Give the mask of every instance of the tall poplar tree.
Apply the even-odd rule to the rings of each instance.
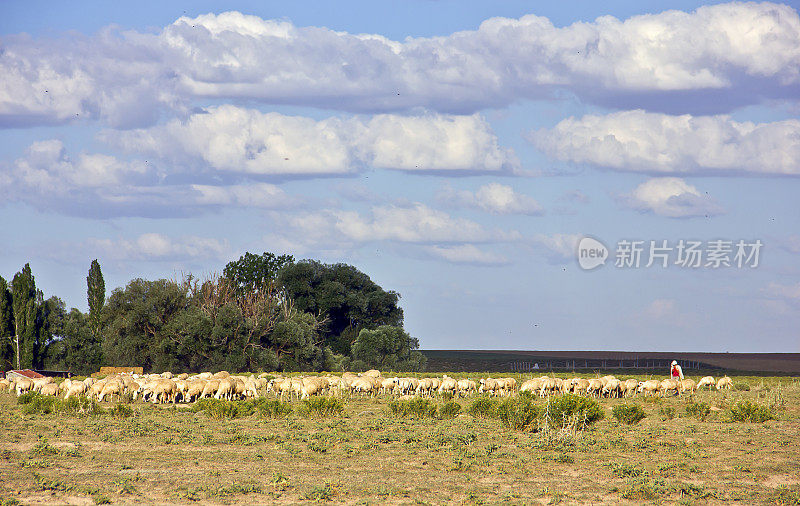
[[[92,334],[97,343],[101,343],[101,314],[105,301],[105,285],[99,262],[96,259],[92,261],[87,278],[87,295],[89,310],[89,322]]]

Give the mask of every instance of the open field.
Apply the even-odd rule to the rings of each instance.
[[[295,410],[284,418],[264,418],[256,414],[239,418],[216,418],[184,406],[131,403],[132,416],[25,413],[13,394],[0,393],[0,498],[3,504],[142,504],[207,504],[329,501],[352,504],[385,503],[397,504],[484,503],[525,504],[651,502],[668,504],[744,503],[751,504],[800,504],[800,381],[785,377],[735,377],[736,385],[747,390],[697,392],[693,400],[713,408],[703,420],[686,412],[691,405],[685,397],[617,399],[599,399],[605,418],[581,430],[552,431],[535,424],[523,431],[505,427],[498,419],[475,417],[465,412],[480,395],[456,400],[464,409],[453,419],[397,417],[389,409],[392,397],[344,397],[344,413],[322,418],[307,418],[296,411],[301,401],[290,402]],[[775,419],[759,423],[725,421],[731,407],[744,399],[769,407]],[[621,423],[612,416],[611,408],[623,404],[638,404],[647,416],[635,426]],[[543,408],[547,401],[536,398],[535,403]],[[513,375],[520,381],[533,375]]]

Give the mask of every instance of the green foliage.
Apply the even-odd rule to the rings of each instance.
[[[351,348],[354,361],[359,363],[359,368],[377,368],[382,370],[420,371],[424,366],[426,359],[420,352],[416,351],[419,347],[419,340],[411,337],[400,327],[384,325],[374,330],[363,329],[359,333]]]
[[[105,284],[99,263],[96,259],[92,261],[87,277],[87,298],[89,310],[89,317],[91,332],[95,342],[101,342],[101,314],[105,301]]]
[[[522,397],[512,397],[501,400],[497,406],[496,415],[503,425],[509,428],[517,430],[523,430],[531,427],[534,421],[540,416],[541,412],[540,408],[530,399]]]
[[[290,404],[277,400],[268,400],[264,398],[260,398],[256,404],[256,409],[260,416],[264,418],[283,418],[288,416],[292,412],[292,408]]]
[[[748,383],[744,382],[737,382],[733,384],[733,390],[738,391],[750,391],[750,386]]]
[[[686,414],[689,416],[694,417],[702,421],[703,421],[709,416],[711,411],[709,405],[702,402],[698,403],[694,402],[691,402],[686,405]]]
[[[467,413],[475,417],[484,418],[497,418],[497,409],[499,402],[499,400],[493,397],[483,396],[472,401],[467,410]]]
[[[764,406],[750,401],[739,401],[728,410],[727,417],[731,421],[761,423],[774,418],[772,411],[768,406]]]
[[[560,428],[575,423],[579,425],[590,425],[600,420],[605,416],[602,408],[596,400],[573,394],[566,394],[559,396],[553,396],[548,398],[547,412],[548,414],[548,422],[552,428]]]
[[[607,465],[610,467],[612,473],[615,477],[622,478],[633,478],[638,477],[645,473],[644,469],[641,466],[625,463],[612,462]]]
[[[280,270],[294,263],[294,258],[290,255],[283,255],[277,256],[273,253],[265,252],[261,256],[247,252],[236,261],[228,262],[223,271],[223,275],[231,284],[239,296],[254,293],[260,290],[267,289],[274,284]]]
[[[103,414],[106,412],[96,401],[83,397],[71,397],[65,401],[52,396],[44,396],[34,392],[29,392],[20,396],[17,400],[18,404],[22,405],[22,411],[27,414],[38,414],[61,413],[73,415],[94,415]]]
[[[344,411],[344,402],[340,399],[330,396],[321,396],[303,400],[298,409],[298,414],[307,418],[319,418],[342,415]]]
[[[336,264],[330,265],[312,260],[304,260],[299,262],[285,265],[278,274],[278,284],[295,304],[298,311],[324,316],[326,324],[322,331],[324,342],[333,352],[347,356],[351,355],[351,345],[362,329],[375,329],[383,325],[403,327],[403,310],[397,305],[401,295],[395,292],[383,290],[365,274],[354,267],[346,264]]]
[[[18,403],[22,405],[22,411],[27,414],[48,414],[54,412],[55,408],[59,401],[56,397],[50,396],[43,396],[34,392],[30,392],[25,394],[24,394],[18,398]],[[24,399],[22,399],[27,396],[31,396]]]
[[[613,407],[612,410],[612,414],[617,420],[630,425],[634,425],[638,423],[646,417],[646,414],[640,405],[636,404],[621,404]]]
[[[12,293],[6,280],[0,275],[0,368],[5,370],[12,369],[15,363],[15,348],[13,347],[14,339],[14,318]]]
[[[438,410],[439,418],[444,419],[451,419],[456,417],[460,413],[461,409],[461,405],[456,402],[452,401],[448,401],[441,405]]]
[[[118,403],[113,406],[109,411],[112,416],[116,418],[128,418],[134,415],[134,409],[128,405],[123,403]]]
[[[676,415],[675,408],[671,406],[659,406],[659,415],[661,420],[664,421],[673,420]]]
[[[390,412],[393,416],[403,418],[409,417],[416,418],[435,417],[437,413],[437,407],[435,403],[428,399],[418,398],[406,400],[397,400],[390,402],[389,407]]]
[[[197,400],[192,407],[192,412],[205,412],[206,415],[217,420],[229,418],[236,418],[240,416],[241,412],[236,401],[230,401],[223,399],[203,398]]]

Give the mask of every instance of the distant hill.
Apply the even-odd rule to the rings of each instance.
[[[677,360],[684,369],[715,369],[751,372],[800,374],[800,353],[704,353],[682,352],[633,352],[611,351],[527,351],[505,350],[420,350],[428,359],[427,370],[432,372],[449,371],[477,372],[481,371],[504,372],[522,372],[533,370],[536,364],[543,370],[580,370],[619,369],[665,370],[672,360]]]

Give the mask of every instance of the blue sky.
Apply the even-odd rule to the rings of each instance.
[[[663,2],[226,2],[185,2],[5,2],[0,9],[0,219],[0,275],[9,279],[29,261],[41,289],[85,311],[85,276],[92,258],[99,258],[109,291],[138,276],[150,279],[214,273],[246,251],[269,251],[356,265],[385,288],[401,292],[407,328],[426,348],[663,350],[737,352],[800,351],[800,209],[796,198],[800,168],[800,17],[792,5],[768,3],[674,2],[663,12]],[[761,242],[757,266],[680,268],[673,249],[668,267],[618,268],[614,259],[621,240],[666,241],[674,249],[681,240],[700,241],[707,256],[710,240]],[[610,250],[607,264],[586,272],[577,263],[577,245],[584,235],[598,239]]]

